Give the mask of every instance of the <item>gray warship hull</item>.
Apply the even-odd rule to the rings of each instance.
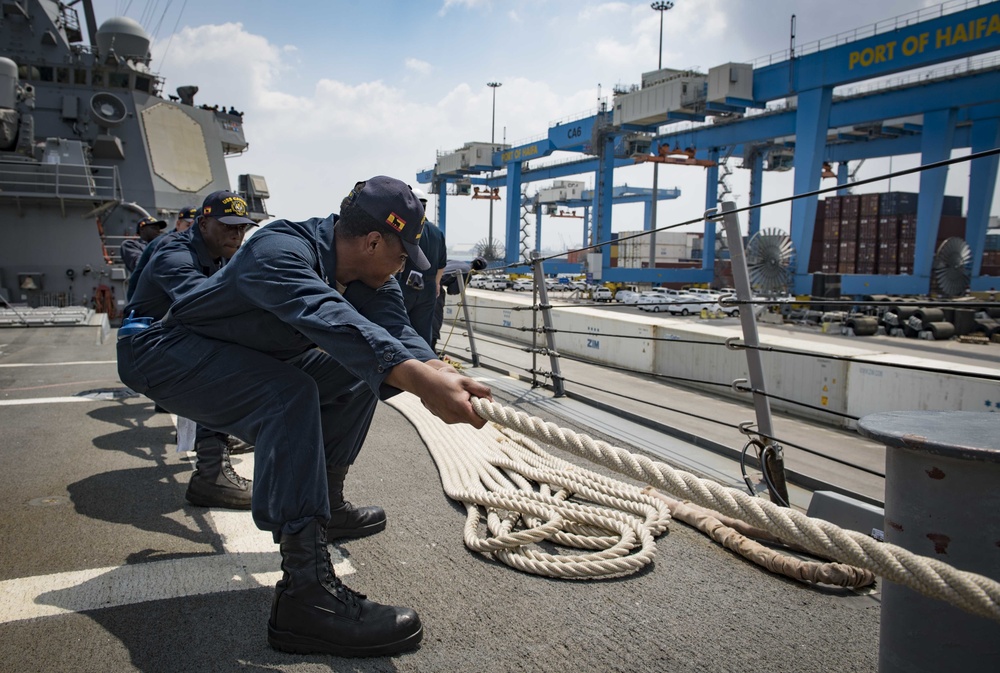
[[[150,70],[149,38],[138,24],[126,18],[111,18],[98,27],[86,2],[88,44],[75,9],[59,2],[33,0],[9,3],[0,19],[0,240],[0,297],[11,303],[32,306],[92,306],[114,317],[124,304],[127,274],[119,252],[122,242],[136,236],[136,221],[148,214],[172,223],[179,209],[200,203],[207,194],[220,189],[232,189],[224,158],[247,150],[241,113],[194,105],[195,86],[178,87],[178,95],[163,95],[164,81]],[[261,176],[240,176],[239,184],[257,220],[265,219],[267,188]]]

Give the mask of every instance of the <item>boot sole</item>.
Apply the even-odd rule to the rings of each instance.
[[[247,510],[251,509],[251,503],[239,501],[224,501],[207,497],[203,497],[196,494],[186,493],[185,498],[191,505],[209,508],[213,507],[240,510]]]
[[[360,538],[376,534],[384,530],[386,526],[387,520],[383,519],[382,521],[359,528],[327,528],[326,532],[327,540]]]
[[[362,647],[339,645],[322,640],[298,635],[288,632],[276,630],[269,623],[268,628],[268,643],[274,649],[288,653],[301,654],[315,654],[319,653],[345,657],[369,657],[386,656],[414,649],[418,646],[422,638],[422,624],[415,633],[397,641],[376,646]]]

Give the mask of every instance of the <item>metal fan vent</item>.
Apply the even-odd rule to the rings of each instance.
[[[951,297],[963,295],[970,286],[972,259],[971,250],[968,244],[961,238],[953,237],[947,239],[941,244],[936,253],[933,264],[933,275],[938,288],[943,295]]]
[[[746,258],[751,285],[754,290],[765,295],[778,295],[787,293],[791,283],[792,269],[795,253],[789,234],[777,229],[765,229],[751,237],[747,243]]]
[[[483,238],[473,246],[477,255],[485,258],[488,262],[503,261],[505,258],[505,245],[500,241],[496,239],[491,240]]]

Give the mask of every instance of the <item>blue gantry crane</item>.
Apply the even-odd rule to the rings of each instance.
[[[706,209],[717,206],[720,158],[738,157],[750,171],[750,203],[759,203],[766,171],[794,169],[794,193],[805,194],[819,189],[825,170],[838,163],[837,183],[847,188],[849,162],[918,153],[923,165],[945,160],[959,147],[977,154],[1000,148],[1000,61],[971,58],[1000,50],[1000,2],[946,2],[751,63],[729,63],[711,68],[707,74],[666,69],[643,74],[642,86],[616,92],[613,106],[588,117],[552,125],[544,139],[514,147],[470,143],[480,154],[475,161],[451,161],[454,155],[442,155],[433,169],[418,174],[418,182],[429,183],[441,195],[439,217],[443,221],[447,184],[504,186],[509,194],[520,194],[522,182],[594,173],[593,231],[597,241],[610,241],[614,169],[640,160],[706,167]],[[913,270],[906,274],[848,274],[840,278],[843,294],[928,293],[948,168],[942,167],[920,173]],[[965,230],[973,261],[971,288],[986,290],[1000,286],[1000,277],[983,275],[982,261],[990,209],[997,183],[998,156],[994,154],[971,161]],[[707,223],[704,234],[704,261],[701,269],[611,268],[606,245],[602,278],[626,282],[709,282],[714,272],[715,226]],[[792,202],[790,233],[796,252],[791,290],[800,295],[811,292],[810,257],[819,199],[815,194]],[[520,198],[505,200],[507,264],[517,263]],[[527,165],[556,151],[578,152],[588,157],[552,166]],[[759,229],[760,211],[750,211],[750,232]],[[679,130],[670,129],[679,121],[710,122]],[[868,80],[874,84],[861,92],[844,89]],[[927,70],[945,63],[951,64],[946,71]]]

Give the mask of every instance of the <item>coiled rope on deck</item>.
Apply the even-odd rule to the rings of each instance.
[[[479,431],[467,425],[446,425],[428,414],[416,397],[402,393],[389,402],[413,421],[438,468],[446,495],[465,505],[467,513],[463,536],[466,546],[525,572],[568,579],[627,576],[652,562],[655,552],[655,537],[665,531],[671,515],[667,504],[635,487],[549,455],[527,438],[516,438],[490,424]],[[561,554],[544,552],[544,545],[556,545],[583,551],[579,553]],[[486,532],[481,529],[481,509],[485,510]],[[417,422],[427,416],[431,422]]]
[[[895,545],[879,542],[859,532],[845,530],[823,520],[811,518],[793,509],[780,507],[768,501],[673,468],[665,464],[611,445],[484,399],[473,398],[473,407],[480,416],[549,445],[555,446],[704,507],[736,518],[763,529],[783,540],[796,543],[813,553],[871,571],[878,575],[931,597],[946,601],[974,614],[1000,621],[1000,583],[984,576],[959,570],[940,561],[915,554]]]
[[[553,577],[577,579],[601,579],[620,576],[637,571],[652,561],[655,550],[654,538],[662,532],[672,517],[696,528],[720,544],[763,567],[799,581],[849,587],[867,586],[875,581],[873,573],[841,564],[803,561],[754,542],[750,537],[790,546],[768,533],[689,503],[680,503],[649,487],[640,489],[556,458],[522,434],[492,423],[479,432],[462,425],[445,426],[410,395],[400,395],[389,402],[406,415],[418,430],[437,465],[447,496],[466,505],[467,515],[464,537],[466,546],[527,573]],[[559,555],[538,551],[555,547]],[[485,533],[479,524],[485,519]]]

